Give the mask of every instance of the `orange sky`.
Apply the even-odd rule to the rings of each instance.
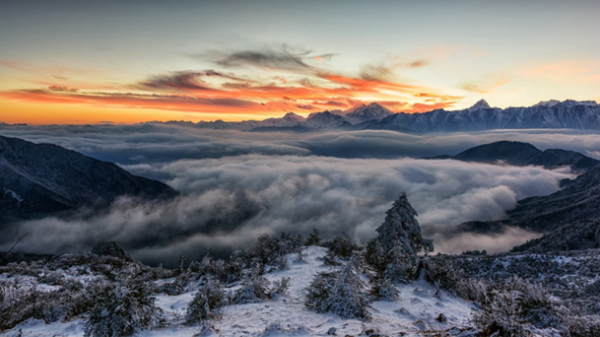
[[[600,3],[594,0],[561,1],[551,0],[484,2],[474,0],[411,2],[396,1],[360,2],[314,2],[290,3],[263,1],[239,2],[232,6],[218,2],[195,2],[172,4],[156,1],[145,1],[143,6],[128,2],[51,2],[35,0],[31,3],[10,2],[3,4],[0,25],[0,122],[38,124],[59,123],[131,123],[155,120],[222,120],[233,121],[279,117],[290,111],[305,116],[313,112],[337,109],[345,110],[362,103],[379,102],[395,112],[417,113],[437,109],[463,109],[483,98],[496,107],[527,106],[549,99],[600,100],[600,23],[597,19]]]

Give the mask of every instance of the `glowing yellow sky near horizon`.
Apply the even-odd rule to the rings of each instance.
[[[169,5],[156,1],[138,3],[108,2],[104,4],[34,1],[35,6],[16,3],[2,4],[0,14],[0,122],[38,124],[134,123],[155,120],[222,120],[231,121],[280,117],[290,110],[305,117],[312,112],[335,109],[347,109],[359,103],[380,102],[395,112],[421,112],[439,108],[451,110],[465,108],[482,99],[496,107],[527,106],[549,99],[600,100],[600,23],[596,15],[600,10],[600,2],[583,0],[566,3],[552,0],[523,2],[509,1],[498,3],[464,0],[451,3],[440,1],[409,2],[385,1],[369,4],[362,2],[307,2],[300,3],[205,1],[183,2]]]

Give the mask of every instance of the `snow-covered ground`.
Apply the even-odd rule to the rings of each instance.
[[[273,300],[260,303],[231,305],[225,306],[222,311],[222,319],[211,321],[213,329],[208,335],[219,336],[326,336],[335,329],[335,335],[340,336],[378,335],[387,336],[419,336],[441,334],[450,336],[457,335],[471,335],[474,331],[468,329],[473,308],[473,304],[443,291],[438,291],[436,287],[422,280],[399,286],[400,296],[396,302],[373,302],[371,310],[372,319],[365,321],[354,319],[343,319],[333,314],[320,314],[309,310],[304,306],[305,290],[311,282],[315,274],[329,269],[320,259],[326,254],[326,248],[311,246],[304,249],[305,262],[296,262],[296,253],[288,256],[289,266],[287,270],[273,272],[265,275],[271,282],[288,276],[291,280],[288,293],[277,297]],[[156,303],[162,310],[166,322],[165,326],[151,330],[142,331],[138,336],[193,336],[199,332],[199,326],[185,326],[184,321],[186,309],[194,294],[193,286],[188,292],[174,296],[160,294],[156,296]],[[84,318],[71,321],[47,324],[39,320],[30,319],[3,333],[0,336],[84,336]],[[232,291],[238,288],[239,284],[225,285],[225,291]],[[447,318],[443,323],[436,320],[441,313]]]

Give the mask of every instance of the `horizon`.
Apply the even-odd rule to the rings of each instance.
[[[290,114],[302,117],[306,119],[315,114],[326,112],[340,111],[344,115],[352,112],[359,108],[376,104],[387,109],[386,106],[378,102],[370,102],[366,103],[361,103],[345,110],[335,109],[329,109],[321,111],[312,112],[307,115],[300,114],[296,111],[291,111],[283,112],[278,116],[265,117],[261,119],[257,118],[253,119],[233,120],[235,121],[225,120],[220,118],[212,120],[199,120],[195,121],[189,120],[148,120],[136,122],[125,122],[103,121],[84,123],[65,123],[62,125],[100,125],[104,124],[117,125],[142,124],[147,123],[166,123],[175,122],[200,124],[198,123],[225,122],[229,123],[255,121],[263,121],[269,119],[281,119]],[[461,111],[470,108],[483,101],[489,105],[489,103],[484,99],[480,99],[472,105],[463,109],[454,109],[452,110],[443,108],[420,112],[417,113],[424,114],[438,110],[442,110],[450,112]],[[27,125],[40,126],[57,125],[57,123],[49,124],[27,123],[7,123],[0,119],[0,124],[11,126]],[[558,100],[544,100],[530,106],[510,106],[505,108],[501,108],[490,105],[490,109],[496,109],[525,108],[529,108],[539,104],[545,103]],[[557,102],[562,103],[569,101],[582,102],[593,102],[600,105],[600,101],[588,100],[579,100],[567,99]],[[393,114],[413,114],[413,113],[401,111],[389,111]]]
[[[377,102],[394,112],[420,113],[437,109],[460,110],[483,98],[497,107],[526,106],[553,99],[593,100],[600,103],[600,50],[594,33],[599,28],[594,15],[600,8],[599,2],[583,0],[567,4],[556,1],[533,1],[526,3],[483,3],[466,0],[450,4],[439,1],[425,3],[383,2],[368,5],[360,2],[328,3],[307,2],[295,4],[266,1],[249,4],[242,2],[182,2],[166,5],[159,2],[109,2],[102,5],[69,1],[52,2],[34,1],[3,4],[0,37],[5,47],[0,50],[0,107],[4,123],[53,124],[137,123],[151,121],[235,121],[277,118],[290,111],[305,117],[314,112],[350,108],[358,104]]]

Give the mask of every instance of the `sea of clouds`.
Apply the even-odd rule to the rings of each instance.
[[[501,140],[517,140],[531,143],[541,149],[556,148],[575,150],[591,156],[600,146],[599,135],[565,130],[535,130],[415,135],[385,131],[353,131],[314,133],[263,133],[217,130],[205,130],[175,125],[146,123],[134,125],[38,126],[0,126],[0,134],[38,142],[54,143],[99,159],[113,161],[135,174],[163,181],[183,193],[179,198],[165,202],[146,202],[123,197],[102,213],[86,211],[67,219],[53,217],[25,222],[19,225],[19,234],[30,232],[26,240],[35,240],[35,245],[28,245],[28,251],[55,253],[86,251],[97,241],[115,240],[132,254],[146,263],[173,265],[182,254],[192,259],[201,257],[208,246],[223,257],[234,249],[249,247],[261,233],[277,234],[280,230],[304,234],[317,227],[327,239],[344,231],[358,240],[366,241],[375,235],[375,228],[383,222],[386,211],[402,191],[406,191],[426,235],[433,238],[436,251],[456,253],[469,249],[486,249],[490,252],[503,251],[541,234],[515,229],[489,235],[471,234],[448,236],[438,229],[473,220],[501,220],[519,199],[553,193],[559,189],[559,180],[574,177],[567,169],[548,170],[538,167],[519,167],[469,163],[450,160],[424,160],[419,157],[446,154],[453,155],[473,146]],[[0,248],[11,245],[7,240]]]

